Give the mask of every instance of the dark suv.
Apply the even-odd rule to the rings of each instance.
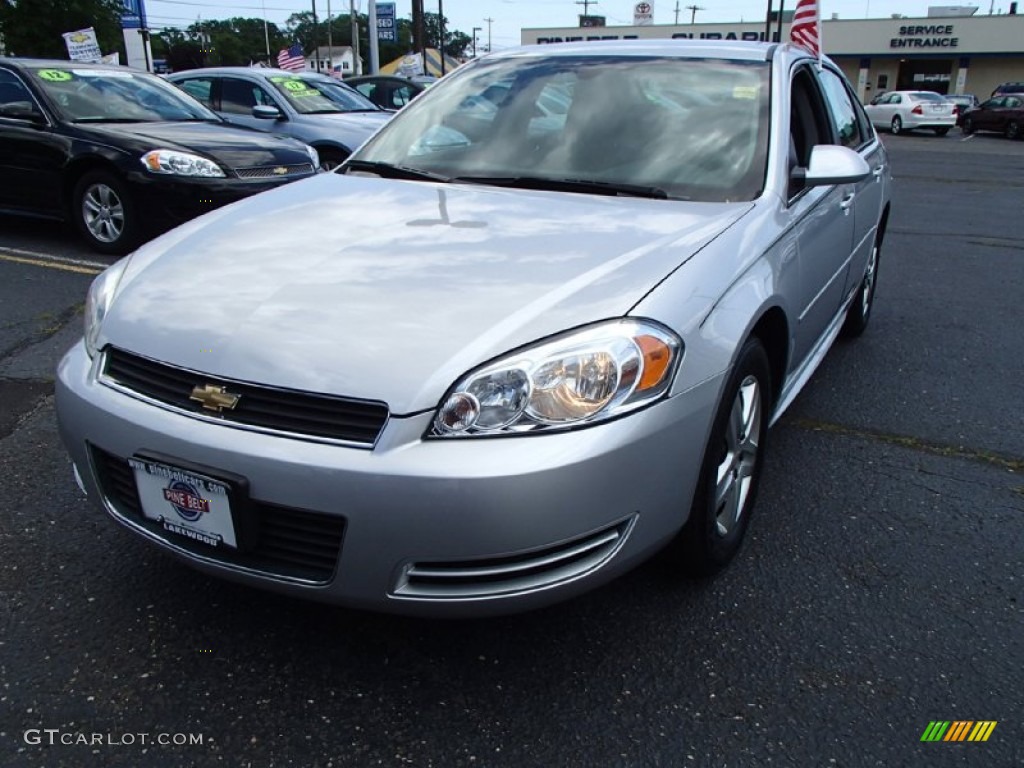
[[[992,97],[1010,94],[1024,94],[1024,82],[1007,82],[999,85],[995,88],[991,95]]]

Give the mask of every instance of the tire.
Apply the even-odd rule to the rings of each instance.
[[[772,401],[770,364],[764,347],[756,337],[746,341],[729,376],[719,408],[714,419],[689,517],[678,537],[678,548],[682,570],[694,576],[709,576],[723,569],[740,550],[754,504],[761,474]]]
[[[893,116],[890,126],[891,132],[894,135],[898,135],[902,133],[903,127],[902,119],[898,116]]]
[[[134,203],[123,181],[112,172],[98,170],[85,173],[76,185],[73,192],[71,214],[75,224],[83,238],[94,250],[104,254],[121,255],[131,250],[139,241],[139,223]]]
[[[968,117],[964,117],[962,121],[961,126],[961,130],[964,135],[970,135],[974,133],[974,128],[972,119]]]
[[[317,149],[320,159],[320,170],[325,171],[331,171],[347,159],[349,154],[341,150],[330,148]]]
[[[1014,140],[1020,139],[1022,137],[1021,126],[1016,120],[1012,120],[1007,123],[1005,131],[1005,135],[1007,139]]]
[[[880,258],[880,241],[876,239],[858,292],[848,309],[841,333],[845,338],[856,338],[863,334],[868,325],[873,306],[877,283]]]
[[[950,129],[949,127],[939,127],[934,129],[937,136],[942,137],[946,136],[949,133]]]

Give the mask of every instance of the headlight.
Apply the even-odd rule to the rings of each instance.
[[[208,177],[225,177],[225,174],[217,164],[206,158],[194,154],[165,149],[157,149],[146,153],[141,159],[142,163],[150,172],[169,175]]]
[[[306,145],[306,150],[309,156],[313,166],[314,170],[318,170],[320,167],[320,160],[319,155],[316,149],[310,145]]]
[[[602,323],[511,354],[461,378],[451,389],[435,416],[432,435],[446,437],[519,433],[568,427],[604,420],[641,407],[667,392],[682,354],[682,343],[674,333],[650,321],[629,320]]]
[[[131,257],[125,257],[100,274],[93,282],[90,287],[87,296],[84,314],[84,335],[87,352],[92,359],[98,351],[96,345],[102,324],[111,304],[125,270]]]

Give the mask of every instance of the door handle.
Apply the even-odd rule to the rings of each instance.
[[[853,204],[855,197],[855,193],[850,193],[844,196],[839,206],[844,212],[845,214],[849,215],[849,210]]]
[[[876,178],[880,178],[885,169],[885,165],[880,165],[874,169],[873,168],[872,175]]]

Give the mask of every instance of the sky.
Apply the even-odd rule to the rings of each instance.
[[[478,47],[487,46],[488,33],[494,50],[520,45],[522,28],[569,27],[578,25],[578,15],[583,12],[583,2],[574,0],[441,0],[450,27],[471,36],[473,27],[478,27]],[[318,16],[327,17],[328,0],[144,0],[150,27],[156,29],[168,26],[187,27],[201,16],[205,19],[222,19],[236,16],[263,18],[282,27],[290,14],[312,9],[314,1]],[[925,17],[929,5],[978,5],[977,15],[987,15],[991,7],[996,13],[1008,10],[1009,0],[977,0],[973,2],[950,0],[819,0],[822,18],[827,19],[836,14],[842,19],[887,18],[896,13],[912,17]],[[709,0],[696,14],[697,24],[764,20],[768,0]],[[600,0],[589,4],[589,14],[606,16],[608,26],[631,25],[635,0]],[[654,5],[654,24],[675,24],[677,3],[680,23],[687,23],[692,12],[685,6],[702,5],[699,0],[647,0]],[[407,18],[411,17],[411,0],[396,0],[396,15]],[[330,14],[347,13],[350,0],[331,0]],[[425,11],[437,13],[439,0],[424,0]],[[369,0],[358,0],[355,4],[359,12],[366,13]],[[785,9],[794,9],[797,0],[785,0]]]

